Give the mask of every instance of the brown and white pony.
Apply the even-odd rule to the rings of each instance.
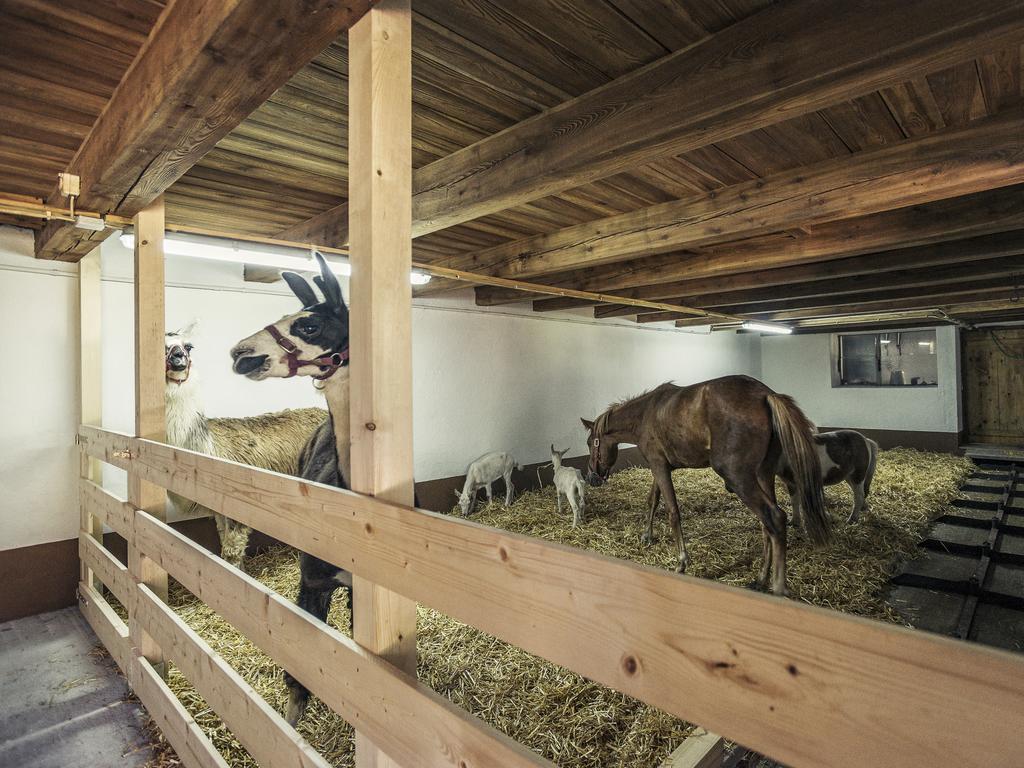
[[[846,481],[853,493],[854,503],[847,522],[856,523],[861,512],[868,510],[867,498],[875,471],[879,447],[876,442],[853,430],[838,430],[833,432],[817,433],[814,437],[821,467],[823,485],[828,486]],[[802,513],[800,500],[792,474],[783,461],[776,471],[787,487],[792,503],[794,525],[802,525]]]
[[[830,539],[831,523],[824,506],[819,459],[813,439],[814,427],[789,396],[777,394],[761,382],[746,376],[728,376],[684,387],[668,383],[632,399],[611,406],[593,422],[581,419],[588,433],[590,452],[588,481],[595,486],[606,480],[616,460],[619,442],[636,444],[650,467],[659,491],[665,500],[672,532],[679,551],[678,572],[684,572],[689,560],[680,524],[680,513],[671,478],[672,469],[712,467],[724,480],[727,490],[737,495],[761,522],[763,538],[763,563],[756,585],[766,589],[771,571],[771,587],[774,594],[786,595],[786,518],[775,497],[775,473],[781,457],[791,469],[804,513],[805,527],[813,543],[824,544]]]

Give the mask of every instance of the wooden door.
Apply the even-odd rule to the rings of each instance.
[[[969,331],[963,333],[963,372],[965,419],[968,441],[978,443],[990,443],[1004,445],[1024,445],[1024,328]]]

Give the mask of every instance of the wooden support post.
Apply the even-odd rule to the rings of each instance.
[[[101,327],[101,268],[100,251],[98,247],[79,261],[80,364],[80,424],[101,426],[102,414]],[[94,516],[83,506],[80,515],[82,536],[95,538],[102,546],[103,528],[102,522]],[[98,484],[102,484],[102,465],[98,460],[81,453],[80,476]],[[80,581],[99,590],[100,585],[84,562],[80,566]]]
[[[411,309],[411,19],[410,0],[384,0],[352,27],[349,34],[349,109],[351,302],[351,489],[410,506],[413,502]],[[416,669],[416,603],[357,576],[354,581],[354,634],[357,642],[414,676]],[[362,768],[392,764],[385,756],[357,732],[356,765]]]
[[[165,329],[164,234],[164,203],[162,195],[134,217],[135,240],[134,261],[135,293],[135,388],[136,436],[161,441],[165,441],[165,383],[164,340]],[[137,473],[128,471],[128,500],[135,508],[144,510],[161,520],[165,519],[166,492],[162,487],[145,482]],[[167,600],[167,574],[150,559],[143,556],[131,538],[128,542],[129,570],[134,580],[147,586],[162,599]],[[126,606],[129,611],[129,628],[132,645],[160,672],[164,672],[163,657],[159,647],[137,622],[132,606]]]

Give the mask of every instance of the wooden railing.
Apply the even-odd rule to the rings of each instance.
[[[984,766],[1016,764],[1024,741],[1024,661],[1018,656],[613,559],[91,427],[82,426],[79,437],[83,452],[244,523],[571,670],[795,766],[933,765]],[[83,518],[96,517],[126,538],[132,551],[151,560],[233,625],[401,766],[520,766],[549,764],[259,583],[188,540],[163,523],[83,478],[81,489]],[[87,568],[125,605],[131,617],[195,686],[255,759],[263,765],[324,765],[322,758],[171,610],[83,530],[80,549]],[[83,611],[179,754],[190,765],[222,765],[219,756],[129,638],[126,628],[92,585],[82,582]]]

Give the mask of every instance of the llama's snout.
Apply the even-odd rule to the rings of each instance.
[[[177,353],[175,352],[168,356],[167,361],[167,367],[171,370],[177,372],[185,370],[188,365],[188,358],[182,353]]]
[[[248,346],[240,345],[232,349],[230,354],[233,360],[232,370],[237,374],[244,375],[248,375],[258,371],[265,367],[268,360],[268,356],[264,354],[254,354],[253,348]]]

